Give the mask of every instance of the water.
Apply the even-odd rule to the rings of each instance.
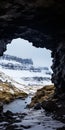
[[[31,97],[32,96],[28,96],[25,100],[17,99],[9,104],[8,105],[4,105],[4,112],[6,112],[8,110],[12,111],[14,113],[20,113],[20,115],[17,115],[16,116],[16,121],[12,123],[11,122],[11,126],[9,129],[9,125],[8,124],[8,129],[4,129],[4,126],[3,129],[0,129],[1,130],[8,130],[13,126],[15,126],[17,127],[13,130],[27,130],[25,129],[32,130],[57,130],[61,129],[60,130],[64,127],[64,129],[62,130],[65,130],[65,124],[60,122],[61,121],[54,120],[52,117],[52,115],[46,114],[46,112],[42,109],[40,110],[26,109],[25,108],[28,103],[30,103]],[[21,116],[19,116],[23,113],[24,113],[25,111],[26,115],[22,120]]]
[[[28,103],[30,103],[31,99],[31,96],[29,96],[24,100],[25,99],[21,100],[23,99],[17,99],[12,102],[8,104],[4,105],[4,107],[3,111],[6,112],[8,110],[14,113],[21,113],[26,111],[26,109],[25,108]]]

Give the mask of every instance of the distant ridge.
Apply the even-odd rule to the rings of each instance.
[[[23,87],[23,90],[24,88],[27,89],[27,92],[29,91],[30,92],[32,91],[33,92],[33,91],[36,91],[39,88],[41,87],[48,84],[51,84],[51,71],[49,69],[48,66],[43,66],[42,68],[41,66],[34,66],[34,63],[32,59],[29,59],[27,58],[27,59],[23,59],[15,56],[7,55],[5,54],[0,58],[0,70],[1,70],[1,72],[4,72],[7,75],[12,77],[14,80],[17,81],[15,82],[15,85],[19,86],[19,87],[22,87],[21,85],[23,84],[23,85],[25,85],[26,87]],[[11,81],[11,80],[9,80],[10,78],[7,78],[7,77],[4,79],[4,77],[5,75],[1,74],[1,76],[0,76],[0,81],[2,79],[6,81]],[[18,82],[18,84],[16,84],[16,82]],[[18,85],[21,84],[20,86]],[[13,82],[13,81],[12,81]]]
[[[27,59],[29,58],[24,59],[14,56],[6,54],[5,54],[1,57],[0,58],[0,59],[4,59],[10,61],[10,60],[18,62],[24,64],[29,64],[33,65],[33,63],[32,59]]]
[[[40,72],[44,70],[47,72],[45,73],[51,75],[51,72],[50,72],[48,67],[44,66],[46,67],[35,67],[32,59],[27,59],[29,58],[24,59],[20,58],[19,57],[6,54],[5,54],[1,57],[0,58],[0,65],[2,68],[14,70],[25,70],[36,73],[37,72],[42,73]]]

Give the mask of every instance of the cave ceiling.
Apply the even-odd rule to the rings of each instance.
[[[57,47],[60,42],[64,42],[65,40],[65,0],[0,0],[0,54],[1,56],[6,49],[6,45],[11,42],[12,39],[19,38],[19,37],[29,41],[33,43],[33,46],[40,47],[45,47],[51,50],[53,50]]]

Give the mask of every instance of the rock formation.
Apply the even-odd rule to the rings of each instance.
[[[52,70],[53,68],[53,73],[52,80],[56,86],[57,88],[61,88],[62,85],[64,91],[65,78],[64,61],[65,54],[64,50],[65,46],[64,42],[65,40],[65,0],[0,0],[0,55],[3,55],[3,53],[6,49],[6,45],[11,42],[12,39],[20,37],[21,38],[28,40],[28,41],[33,43],[33,46],[40,47],[45,47],[51,50],[52,51],[53,63]]]
[[[52,70],[53,68],[52,81],[54,82],[55,86],[59,88],[58,91],[58,93],[65,92],[65,44],[63,43],[61,43],[57,48],[55,52],[53,50],[52,55],[53,59],[54,57],[53,61]]]

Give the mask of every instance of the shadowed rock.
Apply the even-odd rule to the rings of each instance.
[[[4,103],[0,102],[0,113],[3,112],[3,104]]]
[[[11,42],[12,39],[20,37],[21,38],[26,39],[33,43],[34,46],[39,47],[45,47],[49,49],[53,50],[59,45],[57,44],[64,40],[65,40],[65,36],[64,38],[65,32],[65,1],[60,0],[54,1],[56,0],[32,0],[34,1],[26,0],[14,0],[16,1],[8,0],[1,0],[0,3],[0,54],[1,56],[6,49],[6,44]]]

